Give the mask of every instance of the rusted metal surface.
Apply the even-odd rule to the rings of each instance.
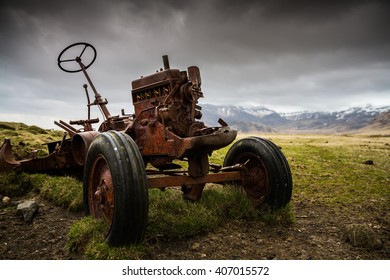
[[[113,178],[106,159],[101,156],[94,160],[90,174],[90,178],[88,186],[88,197],[89,209],[91,213],[94,217],[98,217],[103,219],[107,224],[111,224],[113,217],[114,203],[114,199]]]
[[[209,174],[210,170],[209,155],[213,151],[228,145],[236,138],[237,131],[230,129],[224,121],[220,120],[221,127],[207,127],[201,120],[202,115],[198,100],[204,96],[201,87],[202,82],[199,68],[195,66],[188,67],[186,71],[171,69],[168,56],[163,56],[163,68],[153,74],[135,80],[131,83],[132,87],[131,93],[134,109],[134,114],[117,116],[112,115],[107,106],[108,101],[98,93],[87,71],[96,58],[96,50],[92,45],[85,43],[77,43],[65,48],[58,57],[58,66],[63,70],[70,73],[83,72],[88,84],[83,85],[87,100],[87,119],[74,120],[67,123],[61,120],[53,122],[68,133],[69,138],[52,144],[49,148],[49,155],[41,158],[34,157],[20,161],[15,161],[12,156],[9,139],[0,152],[0,170],[8,170],[17,167],[23,170],[41,172],[48,170],[69,168],[82,169],[85,161],[89,146],[98,134],[111,130],[120,131],[129,135],[134,139],[145,162],[160,170],[170,170],[182,167],[172,161],[178,159],[188,161],[188,167],[183,176],[164,176],[160,179],[150,178],[149,185],[161,187],[182,185],[186,189],[186,193],[191,200],[199,200],[205,183],[210,182],[220,182],[228,180],[241,180],[240,171],[225,172],[217,174]],[[108,201],[105,190],[109,184],[100,182],[94,191],[99,201]],[[102,113],[103,121],[96,118],[91,118],[90,106],[98,106]],[[104,167],[99,167],[102,162],[98,160],[95,175],[101,179],[109,182],[104,172]],[[75,57],[69,57],[68,50],[72,48],[79,48],[79,55]],[[92,90],[93,100],[89,96],[88,87]],[[101,122],[97,130],[92,125]],[[90,52],[90,61],[84,61]],[[109,216],[108,212],[103,215]]]
[[[49,154],[38,158],[38,150],[31,151],[30,156],[22,160],[15,160],[15,159],[12,153],[10,140],[6,138],[0,150],[0,172],[2,171],[21,170],[27,172],[39,172],[56,173],[56,171],[66,170],[70,172],[75,176],[79,176],[83,167],[77,164],[73,156],[71,148],[71,143],[69,139],[61,141],[52,142],[46,144],[48,149]]]
[[[132,82],[132,96],[134,107],[134,121],[127,131],[135,140],[145,161],[158,169],[171,169],[176,167],[171,160],[187,157],[188,161],[188,175],[167,177],[161,178],[163,186],[176,185],[182,185],[186,187],[188,199],[199,200],[205,183],[199,178],[206,178],[209,183],[214,177],[208,177],[209,168],[208,153],[228,145],[236,138],[237,131],[231,129],[226,125],[218,128],[206,127],[201,120],[201,107],[197,105],[199,98],[204,97],[201,88],[201,78],[199,68],[195,66],[191,66],[185,71],[170,68],[168,57],[163,56],[164,69],[154,74],[140,78]],[[228,179],[224,173],[214,178],[224,181]],[[157,179],[151,179],[153,183]]]
[[[265,164],[261,158],[257,155],[253,153],[248,152],[240,154],[234,161],[238,164],[241,164],[246,169],[247,173],[242,178],[241,184],[252,203],[256,207],[260,206],[264,201],[269,191],[269,184],[267,170]]]
[[[99,133],[100,132],[94,131],[84,131],[86,132],[79,133],[75,135],[72,139],[72,152],[75,160],[79,165],[83,165],[85,164],[85,160],[88,150],[89,147],[93,140]]]
[[[240,171],[233,171],[229,172],[214,174],[208,174],[201,177],[195,178],[186,175],[172,176],[168,176],[148,177],[148,188],[160,188],[172,186],[193,185],[207,183],[215,183],[229,181],[240,181],[242,177]]]
[[[10,139],[5,139],[0,149],[0,171],[9,171],[14,169],[19,166],[20,166],[20,163],[15,160],[13,155],[12,154],[12,147]]]

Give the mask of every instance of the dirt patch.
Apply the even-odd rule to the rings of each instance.
[[[389,213],[380,213],[373,202],[359,207],[351,207],[348,213],[324,206],[305,203],[293,204],[296,221],[292,226],[267,225],[263,222],[239,220],[229,221],[214,231],[203,235],[185,239],[173,239],[163,236],[159,236],[145,241],[149,253],[146,257],[150,259],[304,259],[390,259],[390,220]],[[82,216],[82,213],[71,213],[44,200],[40,200],[40,205],[38,213],[30,224],[25,223],[16,213],[17,200],[7,207],[0,207],[0,259],[70,259],[75,257],[70,255],[66,247],[67,235],[70,225]],[[346,227],[351,224],[364,224],[370,227],[383,244],[379,248],[355,247],[346,241]]]
[[[336,212],[326,207],[306,204],[294,205],[294,210],[296,214],[296,223],[289,227],[268,225],[260,221],[251,222],[240,220],[232,221],[223,225],[215,231],[202,236],[186,240],[166,242],[158,242],[157,246],[153,245],[155,249],[149,257],[153,259],[296,259],[300,260],[321,259],[329,259],[333,260],[344,259],[390,259],[390,243],[389,216],[386,221],[384,216],[377,216],[371,212],[367,212],[365,208],[360,211],[353,210],[349,214]],[[353,246],[347,242],[345,227],[352,223],[360,223],[368,225],[373,228],[376,235],[382,242],[382,247],[375,249]],[[359,215],[365,213],[365,216]]]
[[[12,201],[10,205],[6,207],[0,207],[0,258],[3,259],[35,260],[44,259],[70,259],[66,246],[67,240],[67,234],[71,224],[83,215],[80,213],[71,213],[59,207],[53,206],[50,202],[43,200],[39,200],[39,208],[38,212],[31,223],[26,223],[21,216],[16,215],[16,205],[26,199],[21,199],[16,201]]]

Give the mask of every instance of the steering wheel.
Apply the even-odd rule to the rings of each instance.
[[[66,72],[70,73],[74,73],[79,72],[83,70],[82,66],[86,69],[93,64],[96,58],[97,53],[95,48],[90,44],[83,42],[78,42],[80,43],[75,43],[67,47],[59,54],[58,59],[58,65],[60,69]],[[69,69],[69,67],[62,67],[65,65],[70,65],[72,62],[76,62],[78,65],[77,69]],[[91,61],[87,64],[81,63],[83,55],[88,57],[86,58]],[[64,54],[68,52],[68,56],[75,57],[72,55],[76,55],[75,58],[63,58]]]

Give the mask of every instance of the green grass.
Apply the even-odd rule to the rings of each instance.
[[[230,188],[224,188],[216,186],[213,188],[206,189],[200,202],[196,203],[189,202],[183,199],[181,191],[173,189],[169,189],[163,192],[156,190],[149,190],[149,203],[150,207],[149,214],[149,225],[148,234],[151,236],[156,235],[171,236],[181,238],[192,236],[207,232],[215,228],[227,219],[248,218],[255,215],[255,211],[251,206],[246,198],[239,192]]]
[[[8,173],[0,173],[0,194],[12,197],[16,197],[24,195],[30,192],[34,192],[51,201],[56,205],[63,207],[71,211],[78,211],[82,209],[82,183],[74,178],[66,176],[61,177],[57,176],[51,176],[44,174],[28,174],[21,172],[10,172]],[[29,155],[31,150],[38,149],[43,151],[38,155],[43,155],[47,154],[46,147],[42,144],[50,142],[61,140],[63,134],[61,131],[45,130],[36,126],[29,126],[22,123],[0,122],[0,140],[7,138],[11,139],[14,155],[16,159],[24,159]]]
[[[302,136],[287,136],[275,136],[273,140],[280,145],[289,162],[293,176],[295,199],[321,203],[331,206],[341,206],[360,205],[370,201],[375,201],[378,207],[386,207],[390,201],[390,138],[383,137],[318,135]],[[364,164],[368,160],[372,160],[374,164],[370,165]]]
[[[78,180],[74,178],[67,176],[56,176],[56,177],[43,174],[32,174],[31,177],[34,182],[34,184],[39,191],[40,195],[51,201],[56,205],[64,208],[74,212],[79,211],[83,209],[83,192],[82,183]]]
[[[110,247],[105,241],[105,235],[106,227],[103,222],[90,217],[86,217],[73,224],[68,234],[68,245],[69,252],[78,258],[91,259],[103,259],[107,260],[114,259],[139,259],[143,257],[145,253],[144,246],[139,245],[135,245],[120,247]]]
[[[0,194],[5,196],[14,197],[18,197],[24,195],[28,193],[34,189],[34,184],[31,179],[30,176],[24,173],[18,172],[11,172],[7,173],[0,173]]]
[[[68,176],[52,176],[44,174],[28,174],[21,172],[10,172],[8,173],[0,173],[0,194],[5,196],[14,197],[19,197],[27,194],[31,192],[41,196],[51,201],[55,205],[59,206],[74,212],[79,211],[83,208],[82,193],[82,183],[76,179]]]
[[[68,245],[71,251],[80,254],[82,258],[89,259],[139,259],[146,258],[149,251],[153,250],[155,241],[164,239],[168,240],[183,239],[210,232],[230,220],[236,219],[252,221],[260,220],[269,225],[287,225],[294,222],[293,212],[289,205],[284,208],[272,213],[254,209],[244,195],[236,189],[230,187],[212,186],[205,190],[201,201],[194,203],[183,200],[180,191],[175,189],[170,189],[163,191],[153,189],[149,191],[149,212],[148,225],[144,244],[117,248],[108,246],[104,239],[106,228],[103,223],[87,217],[77,222],[70,228]]]
[[[36,126],[29,126],[22,123],[0,122],[0,144],[6,138],[10,138],[13,148],[14,155],[17,160],[23,159],[29,156],[31,150],[38,150],[40,155],[47,155],[47,147],[43,144],[47,143],[61,140],[63,134],[61,131],[53,130],[47,130],[40,128]]]

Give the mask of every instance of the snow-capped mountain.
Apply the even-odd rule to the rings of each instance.
[[[217,121],[220,117],[231,126],[236,128],[241,131],[246,132],[255,130],[259,130],[265,132],[282,131],[311,131],[334,132],[340,132],[355,131],[369,125],[380,114],[384,112],[390,111],[390,106],[375,107],[370,105],[362,107],[353,107],[345,110],[330,112],[311,112],[279,113],[265,107],[246,107],[230,105],[218,105],[202,104],[203,120],[206,124],[212,126],[217,125]]]
[[[216,125],[218,119],[221,118],[229,123],[246,123],[259,124],[269,126],[276,125],[278,126],[286,123],[289,121],[287,119],[281,116],[276,112],[267,108],[259,106],[257,107],[246,107],[230,105],[218,105],[202,104],[203,121],[208,125]]]

